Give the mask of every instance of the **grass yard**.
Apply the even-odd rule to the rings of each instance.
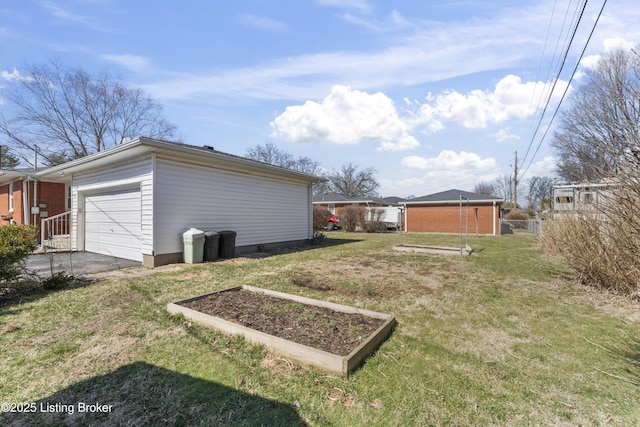
[[[537,425],[631,426],[640,425],[640,304],[597,293],[574,283],[564,265],[543,257],[535,238],[527,234],[469,239],[475,255],[466,258],[391,251],[395,243],[458,245],[458,236],[342,233],[329,233],[322,247],[258,259],[241,258],[141,276],[131,274],[97,279],[83,286],[6,301],[0,308],[0,400],[27,412],[0,414],[0,425],[287,425],[385,426],[390,425]],[[294,366],[288,360],[266,353],[264,349],[166,315],[166,303],[243,283],[396,315],[398,327],[377,353],[349,377],[337,377]]]

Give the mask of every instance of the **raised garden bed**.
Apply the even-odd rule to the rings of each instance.
[[[333,374],[346,374],[352,371],[374,352],[390,334],[395,324],[395,318],[391,315],[249,286],[240,286],[168,304],[167,309],[171,314],[182,314],[185,318],[230,335],[243,335],[247,341],[263,345],[268,349],[306,366],[314,367]]]
[[[445,255],[471,255],[473,249],[468,246],[462,249],[458,247],[436,246],[430,246],[407,244],[401,244],[393,247],[393,250],[400,251],[420,253],[425,253]]]

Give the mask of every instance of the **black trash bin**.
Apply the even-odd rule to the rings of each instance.
[[[206,261],[213,261],[219,258],[220,234],[214,231],[208,231],[204,233],[205,238],[203,259],[206,263]]]
[[[220,239],[220,250],[219,254],[220,258],[233,258],[235,255],[235,246],[236,232],[229,230],[219,231]]]

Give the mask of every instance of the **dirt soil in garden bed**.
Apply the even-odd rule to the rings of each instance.
[[[346,313],[322,307],[315,306],[244,290],[219,292],[180,304],[185,307],[230,321],[258,331],[342,356],[347,356],[371,334],[383,324],[385,320],[352,313]]]

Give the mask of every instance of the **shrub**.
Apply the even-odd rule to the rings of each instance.
[[[330,210],[324,207],[314,206],[313,209],[313,230],[318,231],[322,230],[326,227],[327,218],[331,217],[332,214]]]
[[[594,211],[556,215],[553,220],[548,220],[544,230],[542,243],[547,251],[560,256],[577,272],[578,278],[582,283],[596,288],[608,290],[635,298],[640,298],[640,268],[637,257],[640,252],[640,218],[630,208],[639,204],[640,197],[627,192],[622,198],[618,196],[611,199],[605,209],[599,212]]]
[[[23,262],[33,251],[37,247],[36,232],[33,226],[16,225],[0,226],[0,281],[14,281],[24,270]]]
[[[385,210],[381,208],[367,208],[363,206],[352,205],[344,208],[341,212],[341,223],[344,230],[351,232],[361,230],[369,233],[382,231],[386,230],[385,224],[381,221],[385,214]]]
[[[515,211],[515,210],[509,213],[510,214],[505,215],[504,219],[509,220],[528,220],[530,216],[529,213],[521,211]]]
[[[361,225],[364,231],[371,233],[385,231],[386,229],[385,224],[381,221],[385,214],[385,209],[381,208],[371,208],[367,210],[365,221]]]
[[[42,285],[45,290],[58,290],[63,289],[69,286],[74,280],[74,276],[67,275],[63,270],[54,274],[49,278],[42,280]]]
[[[346,206],[341,212],[341,223],[344,230],[350,232],[356,231],[358,227],[365,222],[366,209],[361,206]]]

